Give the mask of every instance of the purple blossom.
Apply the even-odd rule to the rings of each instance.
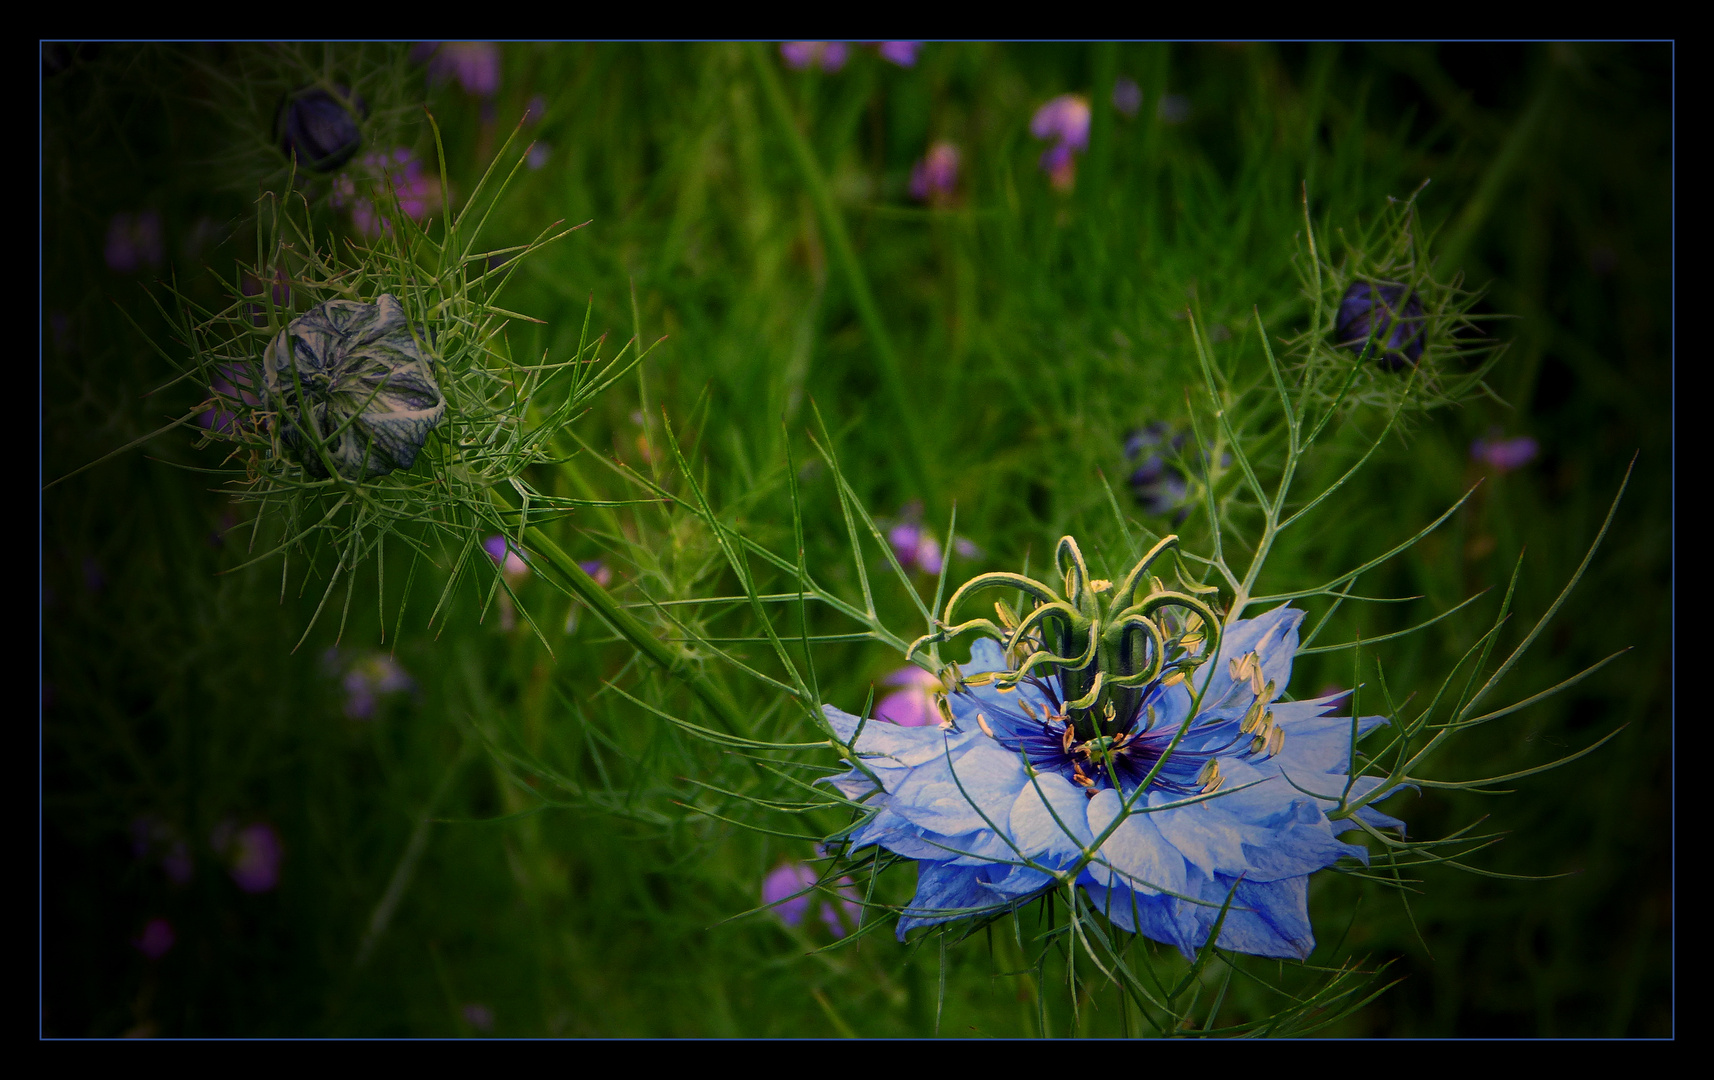
[[[472,96],[490,97],[498,90],[500,79],[500,49],[494,42],[424,42],[414,47],[411,56],[417,60],[427,59],[430,83],[440,83],[455,77],[466,92]]]
[[[1140,110],[1143,98],[1141,88],[1135,80],[1127,77],[1120,77],[1115,83],[1112,95],[1113,105],[1118,112],[1127,117],[1134,117]]]
[[[762,900],[764,905],[772,906],[777,916],[788,926],[796,927],[802,923],[814,896],[813,889],[819,878],[813,868],[802,862],[784,862],[768,875],[762,887]],[[824,899],[819,903],[821,920],[835,936],[842,936],[858,925],[862,906],[856,901],[852,881],[842,876],[838,883],[839,898],[837,903]]]
[[[1485,438],[1479,438],[1471,443],[1470,458],[1479,463],[1484,464],[1496,472],[1503,473],[1519,468],[1533,460],[1539,452],[1539,446],[1536,440],[1528,436],[1504,439],[1495,431]]]
[[[206,429],[230,433],[235,427],[237,415],[227,408],[227,404],[240,401],[253,406],[258,403],[258,399],[250,390],[250,381],[241,368],[236,365],[223,365],[218,368],[215,378],[210,387],[210,398],[209,407],[197,417],[198,424]]]
[[[501,567],[502,572],[510,583],[516,586],[529,576],[530,568],[517,547],[504,536],[496,535],[487,538],[483,543],[483,548],[492,560]]]
[[[135,273],[141,266],[158,267],[162,261],[161,221],[158,214],[151,209],[134,213],[117,213],[111,219],[104,252],[105,261],[111,270],[121,273]]]
[[[1049,174],[1052,185],[1059,190],[1070,190],[1075,180],[1075,154],[1085,151],[1088,146],[1091,118],[1089,101],[1081,95],[1065,94],[1056,97],[1041,106],[1032,119],[1030,129],[1035,138],[1054,141],[1054,145],[1043,153],[1040,163],[1042,170]]]
[[[379,696],[414,689],[415,682],[392,657],[384,653],[374,652],[354,660],[344,676],[342,684],[346,692],[344,712],[350,719],[367,719],[373,715]],[[338,653],[329,649],[329,662],[336,667],[338,662]]]
[[[1164,516],[1172,514],[1176,523],[1184,521],[1189,512],[1189,481],[1185,468],[1189,465],[1200,475],[1205,463],[1200,460],[1186,460],[1189,433],[1181,430],[1176,431],[1164,422],[1155,421],[1130,433],[1125,444],[1125,457],[1138,463],[1128,480],[1138,504],[1149,513]],[[1222,456],[1222,468],[1230,463],[1230,454]]]
[[[921,668],[912,665],[893,672],[884,681],[885,685],[905,687],[884,697],[874,710],[874,718],[907,727],[924,727],[939,724],[943,721],[933,696],[943,689],[938,678]]]
[[[917,55],[923,45],[920,41],[886,41],[876,44],[877,52],[882,59],[902,67],[914,67],[917,61]]]
[[[579,562],[580,568],[604,588],[610,584],[612,579],[612,571],[602,560],[588,560]]]
[[[304,86],[281,98],[275,121],[275,138],[286,156],[315,171],[330,172],[346,163],[362,145],[361,120],[367,117],[368,109],[364,100],[343,86],[336,86],[333,93],[323,87]]]
[[[536,94],[527,102],[522,119],[524,125],[531,125],[541,120],[546,110],[547,105],[544,95]]]
[[[940,140],[932,144],[924,157],[913,168],[910,181],[910,196],[921,202],[944,202],[952,196],[956,188],[961,156],[958,147],[950,141]]]
[[[894,526],[889,532],[888,538],[902,567],[908,571],[914,570],[933,575],[939,574],[942,567],[942,553],[938,541],[919,524],[912,522],[905,522]]]
[[[543,168],[551,156],[551,148],[548,144],[539,141],[532,144],[526,154],[526,164],[533,171]]]
[[[359,171],[376,184],[385,184],[394,194],[402,211],[414,220],[421,220],[440,206],[440,190],[437,179],[429,175],[413,150],[398,148],[390,153],[366,154],[360,161]],[[379,213],[374,202],[358,194],[356,182],[346,174],[336,179],[330,201],[336,207],[350,205],[353,224],[365,236],[377,236],[391,227],[390,221]]]
[[[254,894],[270,891],[278,885],[281,857],[281,845],[276,831],[269,824],[257,823],[238,830],[230,846],[231,874],[234,880],[243,891]]]
[[[157,916],[146,923],[139,937],[133,940],[132,944],[146,957],[151,960],[158,960],[173,948],[176,938],[173,927],[167,919]]]
[[[803,70],[814,67],[826,72],[835,72],[844,66],[848,56],[848,46],[842,42],[794,41],[781,43],[780,48],[781,55],[786,65],[794,70]]]

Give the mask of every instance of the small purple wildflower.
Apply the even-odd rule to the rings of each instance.
[[[801,924],[808,911],[818,877],[813,868],[801,862],[789,861],[779,866],[765,878],[762,890],[763,905],[772,906],[776,914],[786,925],[795,927]],[[862,908],[855,898],[853,884],[849,878],[840,878],[839,883],[840,898],[836,904],[824,900],[820,905],[820,918],[835,936],[842,936],[858,924]]]
[[[545,114],[547,106],[545,96],[538,94],[531,97],[527,103],[522,118],[522,123],[527,126],[540,121]]]
[[[848,46],[843,42],[795,41],[780,44],[781,55],[786,65],[794,70],[803,70],[812,67],[831,73],[840,70],[848,58]]]
[[[1188,515],[1189,479],[1184,469],[1189,432],[1175,431],[1163,422],[1155,421],[1130,433],[1125,444],[1126,458],[1138,463],[1128,480],[1138,504],[1149,513],[1162,516],[1173,515],[1175,522],[1183,522]],[[1221,464],[1229,465],[1231,455],[1224,455]],[[1200,467],[1200,462],[1192,461],[1188,463]]]
[[[917,61],[917,55],[923,45],[920,41],[885,41],[877,44],[877,52],[882,59],[901,67],[914,67]]]
[[[579,562],[580,568],[604,588],[610,584],[612,579],[612,571],[602,560],[588,560]]]
[[[1393,371],[1399,371],[1418,362],[1424,351],[1424,312],[1419,298],[1400,284],[1357,281],[1349,287],[1342,298],[1336,320],[1335,333],[1337,343],[1360,355],[1366,352],[1381,366]]]
[[[1091,118],[1091,110],[1087,98],[1081,95],[1066,94],[1055,97],[1038,108],[1031,121],[1030,133],[1038,139],[1054,140],[1054,145],[1043,153],[1040,164],[1043,171],[1049,174],[1052,185],[1059,190],[1069,190],[1075,182],[1075,154],[1085,151],[1088,146]]]
[[[911,197],[920,202],[942,203],[949,200],[956,190],[961,156],[958,147],[950,141],[940,139],[930,146],[924,158],[913,166],[909,188]]]
[[[117,213],[111,219],[104,252],[105,261],[111,270],[120,273],[134,273],[143,266],[158,267],[162,260],[161,220],[154,210],[145,210],[135,213]]]
[[[1120,77],[1115,83],[1112,95],[1112,101],[1115,108],[1119,113],[1127,117],[1134,117],[1140,110],[1142,104],[1143,96],[1140,86],[1135,80],[1127,77]]]
[[[174,945],[176,937],[173,927],[167,919],[159,917],[148,920],[144,926],[140,936],[131,943],[149,960],[157,960],[164,956]]]
[[[230,844],[231,876],[243,891],[254,894],[270,891],[278,885],[281,859],[281,846],[277,832],[267,823],[255,823],[237,831]]]
[[[941,549],[937,540],[919,524],[907,521],[894,526],[889,532],[888,538],[902,567],[908,571],[914,570],[933,575],[939,574],[943,565]]]
[[[467,94],[479,97],[490,97],[498,90],[500,79],[500,49],[494,42],[450,42],[434,43],[424,42],[413,48],[412,59],[428,59],[428,75],[431,83],[440,83],[455,77]]]
[[[353,661],[343,678],[342,685],[346,692],[345,715],[352,719],[368,719],[374,714],[378,696],[413,689],[415,682],[392,657],[384,653],[374,652]],[[335,666],[339,658],[331,649]]]
[[[499,565],[507,580],[515,586],[527,578],[530,572],[530,567],[517,548],[505,536],[495,535],[487,538],[483,543],[483,548],[492,560]]]
[[[429,175],[413,151],[399,147],[390,154],[380,153],[366,155],[361,159],[360,170],[378,184],[385,183],[392,191],[402,211],[414,220],[421,220],[440,206],[440,189],[437,179]],[[336,207],[350,205],[353,224],[365,236],[377,236],[392,227],[390,221],[381,215],[371,200],[358,194],[356,184],[350,176],[341,176],[335,182],[330,202]]]
[[[912,665],[896,671],[883,680],[886,685],[905,687],[888,695],[875,707],[874,718],[907,727],[923,727],[941,724],[942,719],[933,695],[942,690],[940,680],[922,668]]]
[[[526,155],[526,164],[532,171],[538,171],[545,166],[551,155],[551,148],[548,144],[538,141],[531,145]]]
[[[466,1003],[462,1009],[462,1015],[465,1021],[478,1032],[487,1033],[493,1029],[494,1023],[494,1016],[492,1010],[484,1004],[476,1003]]]
[[[1488,437],[1475,440],[1471,445],[1470,455],[1473,460],[1485,465],[1499,473],[1508,472],[1521,467],[1534,459],[1539,451],[1539,445],[1533,437],[1525,436],[1502,440],[1494,430]]]

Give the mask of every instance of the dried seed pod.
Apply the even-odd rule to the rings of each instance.
[[[412,328],[398,299],[385,293],[372,304],[343,300],[327,301],[294,320],[266,347],[263,366],[265,407],[279,417],[283,439],[313,477],[329,475],[315,443],[321,443],[339,476],[351,481],[411,467],[430,432],[444,418],[446,403],[424,351],[429,332],[424,327]]]

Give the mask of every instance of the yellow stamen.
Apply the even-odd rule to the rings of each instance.
[[[977,721],[980,728],[989,738],[996,738],[992,729],[983,714],[977,713]]]

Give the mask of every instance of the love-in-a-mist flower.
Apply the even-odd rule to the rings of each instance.
[[[433,428],[442,421],[447,407],[426,352],[428,330],[411,324],[397,298],[384,293],[372,304],[346,300],[327,301],[294,320],[269,343],[263,356],[263,397],[266,410],[278,416],[284,440],[311,476],[328,477],[324,455],[341,477],[351,481],[411,467]]]
[[[946,140],[939,140],[932,144],[923,158],[913,166],[909,189],[911,197],[920,202],[938,203],[947,201],[956,191],[961,156],[957,146]]]
[[[367,104],[347,87],[339,85],[330,89],[319,86],[305,86],[290,92],[282,98],[276,111],[274,138],[287,158],[294,159],[303,167],[320,172],[331,172],[348,162],[362,145],[361,121],[368,116]]]
[[[1384,721],[1327,716],[1337,699],[1285,700],[1302,612],[1286,607],[1224,625],[1204,587],[1169,588],[1150,574],[1151,564],[1178,541],[1167,537],[1120,582],[1091,579],[1075,541],[1066,536],[1055,551],[1065,593],[1016,574],[981,574],[954,593],[936,640],[981,632],[948,697],[951,719],[945,726],[911,727],[860,720],[830,705],[823,709],[838,739],[854,747],[853,769],[829,780],[866,815],[848,837],[854,849],[873,844],[918,861],[917,891],[898,922],[899,937],[916,927],[1005,910],[1050,890],[1075,884],[1114,925],[1192,953],[1206,943],[1225,910],[1217,944],[1236,951],[1279,958],[1306,958],[1314,944],[1307,908],[1307,876],[1345,856],[1367,862],[1367,850],[1337,838],[1359,824],[1349,816],[1329,819],[1344,799],[1364,799],[1383,781],[1347,774],[1352,738]],[[988,587],[1032,596],[1034,606],[1020,614],[1000,604],[999,619],[952,620],[963,599]],[[1375,828],[1401,825],[1368,805],[1354,815]]]
[[[1070,190],[1075,178],[1075,154],[1084,152],[1088,147],[1092,114],[1088,99],[1081,95],[1065,94],[1049,100],[1036,111],[1030,125],[1031,134],[1039,139],[1052,140],[1053,144],[1043,154],[1040,161],[1041,169],[1048,174],[1054,187],[1061,190]]]
[[[421,221],[439,207],[441,192],[438,179],[430,175],[414,151],[407,148],[397,148],[390,153],[365,154],[351,171],[390,191],[401,211],[414,220]],[[371,199],[359,193],[356,181],[348,174],[341,174],[334,183],[329,203],[337,207],[349,206],[354,227],[365,236],[378,236],[391,229],[392,224]]]
[[[1508,439],[1500,437],[1497,431],[1484,438],[1472,441],[1470,453],[1472,459],[1499,473],[1503,473],[1519,468],[1533,460],[1539,452],[1539,446],[1536,440],[1526,435]]]
[[[813,67],[828,72],[835,72],[844,66],[848,56],[848,46],[843,42],[807,41],[793,41],[780,44],[780,53],[787,66],[795,70],[803,70]]]
[[[1425,316],[1420,300],[1403,285],[1357,281],[1349,287],[1342,298],[1335,323],[1335,341],[1359,355],[1366,355],[1386,369],[1397,371],[1416,364],[1423,354]]]
[[[761,892],[763,904],[769,906],[785,925],[796,927],[801,924],[816,894],[814,890],[818,877],[814,869],[802,862],[788,861],[775,868],[764,881]],[[856,902],[850,878],[840,878],[838,884],[839,899],[835,902],[823,897],[818,904],[822,921],[836,938],[857,927],[862,907]]]

